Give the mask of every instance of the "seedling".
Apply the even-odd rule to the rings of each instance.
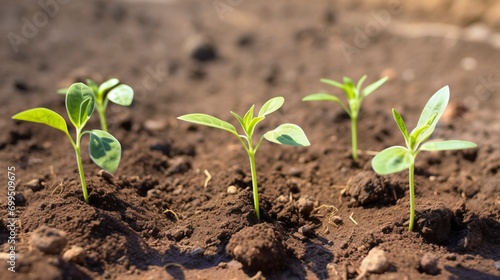
[[[364,75],[358,82],[356,86],[349,77],[343,77],[343,84],[333,80],[325,79],[319,80],[324,83],[338,88],[344,91],[348,105],[347,107],[337,96],[325,93],[317,93],[306,96],[301,101],[331,101],[339,103],[340,105],[350,117],[351,121],[352,151],[352,156],[354,160],[358,160],[357,147],[357,122],[358,114],[362,104],[363,99],[372,93],[387,81],[388,77],[385,77],[369,85],[363,89],[361,89],[362,85],[368,76]]]
[[[377,154],[372,160],[372,167],[377,174],[384,175],[395,173],[408,169],[409,173],[410,207],[410,213],[409,230],[412,231],[414,224],[414,211],[415,207],[414,196],[414,165],[415,159],[420,151],[432,151],[453,150],[473,148],[478,147],[475,143],[467,141],[455,140],[435,141],[431,141],[424,143],[431,135],[435,129],[437,123],[445,110],[449,100],[449,88],[446,86],[439,90],[429,99],[420,116],[419,120],[415,129],[409,134],[403,119],[399,113],[394,109],[392,109],[394,119],[405,139],[406,147],[398,146],[390,147]]]
[[[277,110],[284,104],[284,97],[276,97],[267,101],[262,107],[256,117],[254,117],[254,106],[253,104],[243,117],[231,111],[231,113],[239,122],[244,132],[244,135],[239,134],[234,126],[229,123],[212,116],[204,114],[189,114],[178,117],[178,119],[189,122],[199,124],[224,130],[236,136],[247,153],[250,161],[250,166],[252,179],[254,206],[258,220],[260,220],[258,189],[255,159],[255,155],[264,138],[271,142],[279,144],[294,146],[309,146],[310,143],[302,129],[297,125],[288,123],[282,124],[273,130],[267,132],[261,136],[256,145],[254,145],[253,136],[255,128],[259,122],[265,119],[265,116]]]
[[[44,124],[64,132],[69,139],[76,153],[77,162],[82,188],[84,200],[88,205],[89,201],[83,168],[81,154],[81,139],[83,135],[90,134],[89,152],[91,160],[101,168],[111,173],[115,172],[119,164],[121,156],[121,146],[118,140],[108,133],[102,130],[97,130],[83,131],[84,127],[94,111],[95,105],[95,99],[93,91],[83,83],[75,83],[69,87],[66,96],[65,102],[68,115],[71,122],[76,129],[76,140],[69,134],[66,121],[61,115],[51,110],[44,108],[36,108],[27,110],[14,115],[12,119]]]
[[[133,100],[134,94],[133,89],[129,86],[125,84],[120,84],[119,80],[115,78],[112,78],[99,85],[93,81],[87,78],[87,84],[90,88],[94,94],[95,98],[95,108],[99,116],[101,124],[102,130],[108,131],[107,127],[107,123],[105,113],[109,101],[122,106],[130,106]],[[68,89],[62,89],[58,90],[58,94],[66,94]]]

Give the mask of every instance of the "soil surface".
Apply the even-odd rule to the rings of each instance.
[[[500,53],[491,39],[497,34],[485,27],[473,28],[466,24],[452,28],[452,33],[417,20],[421,15],[392,0],[369,11],[364,7],[322,0],[306,4],[302,1],[50,1],[50,9],[33,1],[4,0],[0,13],[0,29],[5,38],[0,49],[1,154],[2,176],[0,239],[2,254],[0,279],[444,279],[500,279],[500,113],[498,62]],[[66,116],[63,98],[56,90],[89,77],[99,82],[114,76],[135,88],[135,101],[129,109],[110,104],[107,112],[110,132],[122,142],[122,162],[113,177],[103,175],[84,152],[84,168],[90,193],[89,206],[83,200],[74,153],[64,135],[46,126],[10,120],[19,111],[35,107],[47,107]],[[412,129],[429,96],[445,85],[451,86],[451,102],[432,138],[471,140],[479,144],[476,150],[420,153],[416,163],[416,225],[414,231],[408,232],[409,207],[408,178],[406,172],[382,177],[375,175],[369,163],[375,153],[387,147],[405,143],[391,115],[391,107],[398,110]],[[312,144],[308,147],[287,147],[264,142],[256,155],[262,221],[258,222],[254,211],[248,158],[236,138],[221,130],[179,122],[175,117],[196,112],[211,114],[237,125],[229,110],[242,114],[253,104],[259,106],[275,95],[287,99],[282,109],[266,118],[255,132],[260,135],[286,121],[302,126]],[[356,163],[350,157],[350,120],[336,103],[300,101],[303,95],[324,91],[341,95],[339,91],[319,82],[320,78],[340,79],[344,75],[357,80],[366,73],[370,82],[387,75],[391,80],[364,101],[358,126],[360,158]],[[8,271],[10,225],[7,204],[7,167],[15,167],[16,205],[15,273]],[[389,264],[377,274],[359,270],[362,262],[372,248],[382,249]],[[34,237],[47,232],[60,243],[53,253],[41,253]],[[89,128],[100,127],[96,115],[87,123]],[[67,257],[75,246],[84,249],[75,257]],[[450,15],[439,18],[444,22],[462,22]]]

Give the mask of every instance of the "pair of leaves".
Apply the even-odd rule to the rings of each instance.
[[[302,101],[333,101],[339,103],[342,107],[351,117],[358,112],[362,99],[366,97],[372,93],[381,86],[387,81],[388,77],[385,77],[369,85],[362,90],[362,85],[368,76],[364,75],[358,82],[356,86],[348,76],[343,78],[344,85],[336,81],[327,79],[321,79],[320,81],[331,86],[336,87],[344,91],[349,105],[348,109],[337,96],[325,93],[317,93],[309,95],[303,98]]]
[[[458,140],[432,141],[421,144],[432,135],[439,120],[445,110],[449,100],[449,87],[445,86],[439,90],[429,99],[420,116],[417,126],[409,133],[403,119],[397,111],[393,108],[393,114],[395,121],[404,137],[407,147],[403,147],[399,146],[387,148],[376,155],[372,160],[372,166],[377,174],[382,175],[396,173],[409,168],[414,162],[415,158],[419,151],[434,151],[453,150],[473,148],[478,147],[475,143],[467,141]]]
[[[115,172],[119,164],[121,155],[121,146],[117,139],[107,132],[99,130],[93,130],[89,132],[90,138],[89,153],[92,160],[101,168],[111,173]],[[80,131],[85,125],[93,112],[95,104],[93,92],[89,87],[82,83],[76,83],[69,88],[66,95],[66,107],[71,123]],[[34,108],[19,113],[13,116],[12,119],[44,124],[59,130],[63,132],[71,139],[66,122],[61,115],[51,110],[44,108]]]
[[[106,98],[118,105],[125,106],[130,106],[133,100],[134,94],[133,89],[129,86],[124,84],[120,84],[120,80],[113,78],[104,82],[100,85],[89,79],[87,80],[87,84],[94,94],[100,104],[104,104],[104,99]],[[69,89],[62,89],[58,90],[58,94],[67,94]]]
[[[299,126],[292,124],[282,124],[275,129],[264,134],[264,138],[272,142],[285,145],[298,146],[309,146],[310,144],[304,132]],[[259,111],[257,117],[253,117],[254,107],[253,105],[242,118],[238,114],[231,112],[237,119],[247,135],[251,138],[256,125],[265,118],[265,116],[278,110],[284,103],[284,97],[275,97],[266,102]],[[199,124],[224,130],[229,132],[240,138],[235,127],[231,124],[227,122],[206,114],[194,113],[196,114],[189,114],[178,117],[178,119],[189,122]]]

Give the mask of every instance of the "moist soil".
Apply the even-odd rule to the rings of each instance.
[[[491,44],[454,37],[426,36],[401,36],[390,31],[392,27],[412,25],[419,16],[403,8],[391,16],[387,26],[377,21],[372,13],[329,1],[233,1],[74,1],[59,5],[59,10],[27,37],[15,52],[8,39],[9,31],[21,35],[27,20],[44,11],[35,1],[6,1],[0,15],[4,43],[0,49],[0,95],[2,107],[0,148],[3,172],[0,215],[0,243],[3,252],[8,254],[7,167],[14,166],[16,179],[16,273],[10,272],[3,254],[0,279],[356,279],[361,262],[373,247],[383,249],[390,264],[386,272],[362,276],[371,279],[500,279],[500,149],[498,144],[500,125],[497,73],[500,54]],[[66,116],[63,97],[55,93],[58,88],[90,78],[100,82],[115,76],[135,89],[135,101],[129,109],[110,104],[107,112],[110,132],[122,143],[122,162],[113,177],[102,173],[83,152],[84,168],[90,195],[90,205],[83,202],[74,153],[64,135],[46,126],[10,120],[12,114],[34,107],[47,107]],[[471,140],[479,145],[474,150],[420,153],[416,163],[416,223],[414,231],[408,232],[409,206],[408,175],[404,172],[380,178],[371,170],[370,161],[376,151],[405,142],[391,116],[391,108],[397,108],[411,129],[429,97],[445,84],[451,87],[451,102],[432,138]],[[236,138],[221,130],[178,122],[176,116],[197,112],[208,113],[236,124],[229,110],[242,114],[253,104],[259,107],[274,95],[287,99],[282,109],[266,118],[255,132],[260,135],[286,121],[302,126],[312,144],[308,147],[287,147],[264,142],[256,155],[262,220],[258,221],[254,210],[248,159]],[[322,78],[340,79],[344,75],[357,79],[367,73],[370,83],[387,74],[391,80],[364,101],[358,126],[360,158],[354,162],[350,157],[350,121],[337,104],[325,102],[301,103],[303,95],[324,91],[342,93],[318,81]],[[67,244],[61,254],[43,254],[33,244],[32,235],[41,225],[66,232]],[[85,255],[78,262],[63,260],[62,253],[74,246],[82,247]],[[437,266],[426,270],[419,262],[429,252],[437,261]],[[355,32],[378,24],[379,28],[364,36]],[[98,129],[99,122],[95,115],[86,126]],[[355,47],[347,55],[342,43]],[[443,15],[442,20],[454,20]]]

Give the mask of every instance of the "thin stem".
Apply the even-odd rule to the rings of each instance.
[[[351,125],[352,143],[352,155],[354,160],[357,161],[358,157],[357,150],[357,118],[355,117],[351,117]]]
[[[96,107],[99,117],[101,125],[103,131],[107,132],[107,124],[105,114],[105,108],[98,105]]]
[[[81,155],[81,138],[80,131],[79,129],[77,130],[76,139],[77,141],[75,146],[75,150],[77,161],[78,169],[80,177],[82,187],[83,195],[85,203],[89,204],[89,200],[88,193],[85,180]]]
[[[413,231],[414,221],[415,204],[414,197],[414,164],[412,163],[409,168],[409,180],[410,200],[410,216],[409,227],[409,231]]]
[[[255,160],[255,151],[252,151],[248,153],[250,162],[251,173],[252,179],[253,195],[254,201],[254,206],[258,220],[260,221],[259,199],[258,189],[257,178]]]

